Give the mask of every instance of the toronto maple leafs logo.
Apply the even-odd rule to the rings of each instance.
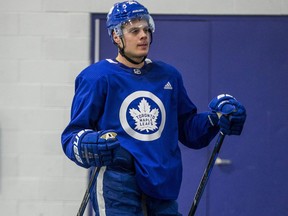
[[[166,119],[166,111],[164,106],[161,100],[156,95],[151,92],[147,91],[136,91],[127,96],[123,101],[119,113],[119,117],[121,125],[125,132],[132,137],[138,140],[145,141],[151,141],[160,138],[165,125]]]
[[[134,108],[131,108],[129,111],[130,114],[133,118],[135,122],[136,128],[135,126],[135,130],[143,131],[146,130],[146,132],[153,131],[157,129],[158,129],[157,124],[157,119],[159,114],[159,110],[156,108],[155,108],[151,110],[151,106],[149,104],[146,99],[143,98],[139,104],[138,106],[138,110]]]

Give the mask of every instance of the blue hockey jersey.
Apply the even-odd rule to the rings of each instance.
[[[163,199],[177,199],[179,193],[182,177],[182,168],[181,155],[177,140],[191,148],[202,148],[208,145],[218,131],[217,127],[212,127],[207,117],[208,113],[197,113],[197,108],[188,97],[180,74],[174,67],[162,62],[153,62],[147,59],[145,65],[140,69],[129,68],[115,60],[107,59],[91,65],[82,71],[75,80],[75,93],[71,110],[71,120],[62,135],[62,143],[64,152],[71,160],[76,161],[72,149],[73,145],[72,140],[77,133],[84,129],[92,129],[96,131],[112,129],[117,132],[121,146],[130,152],[135,157],[136,178],[140,188],[147,194],[153,197]]]

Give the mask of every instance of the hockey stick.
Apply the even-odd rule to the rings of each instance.
[[[90,198],[90,195],[91,191],[90,191],[93,185],[95,184],[96,176],[100,169],[100,167],[96,167],[93,172],[91,177],[89,181],[88,188],[87,188],[83,198],[82,202],[78,211],[77,216],[83,216],[84,213],[87,205]]]
[[[220,131],[218,138],[210,158],[207,166],[205,170],[200,183],[197,190],[188,216],[194,216],[195,213],[201,198],[206,186],[208,181],[214,165],[217,158],[223,142],[225,135]]]
[[[90,178],[88,186],[85,193],[81,204],[78,211],[77,216],[83,216],[84,213],[87,205],[89,201],[90,197],[91,189],[92,187],[95,183],[96,177],[99,171],[100,171],[100,167],[96,167],[93,172],[91,178]],[[108,132],[103,135],[100,137],[107,140],[111,138],[115,138],[117,135],[116,133],[112,132]]]

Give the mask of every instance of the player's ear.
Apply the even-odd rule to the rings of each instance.
[[[119,46],[121,45],[121,40],[119,36],[114,32],[113,33],[113,40],[116,45]]]

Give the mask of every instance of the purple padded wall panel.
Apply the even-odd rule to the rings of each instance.
[[[249,19],[242,18],[231,20],[212,21],[212,44],[211,48],[212,54],[211,68],[212,72],[212,93],[229,92],[237,97],[247,108],[248,116],[245,128],[241,137],[227,139],[223,147],[222,156],[232,160],[232,167],[220,168],[214,172],[211,178],[209,198],[210,202],[209,215],[226,216],[230,215],[245,216],[259,215],[263,216],[288,214],[288,207],[286,203],[288,199],[288,175],[287,171],[288,161],[287,153],[288,147],[288,96],[287,92],[288,76],[288,17],[254,17]]]

